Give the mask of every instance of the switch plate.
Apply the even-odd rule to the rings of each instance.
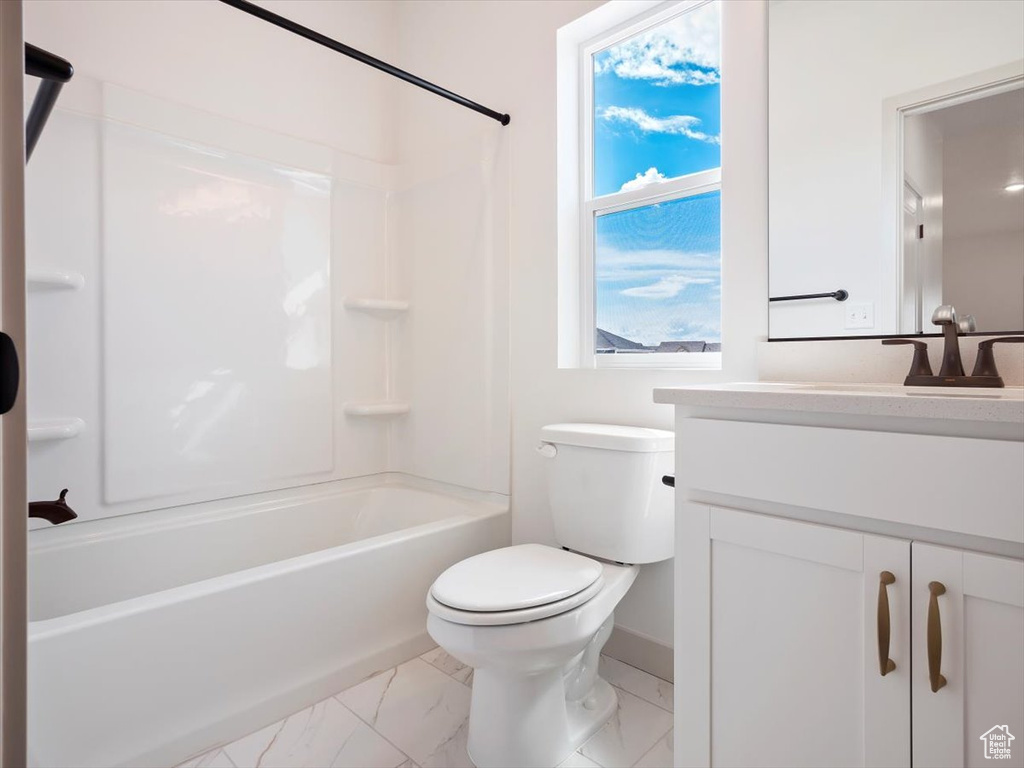
[[[874,308],[872,302],[861,302],[849,304],[844,307],[845,315],[845,329],[861,329],[874,328]]]

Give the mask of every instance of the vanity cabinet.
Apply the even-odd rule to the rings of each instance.
[[[1024,766],[1024,561],[914,542],[912,549],[912,589],[913,667],[912,680],[913,764],[922,768],[991,765]],[[992,729],[1003,725],[1012,736],[1010,758],[985,757],[986,739],[981,738]],[[1001,728],[989,737],[993,746],[1004,738]],[[929,620],[936,621],[940,634],[929,635]]]
[[[721,766],[875,766],[879,768],[992,765],[979,738],[995,725],[1005,725],[1011,735],[1024,732],[1024,561],[723,508],[689,504],[684,514],[705,524],[710,578],[710,715],[708,734],[709,762],[684,763]],[[1011,760],[999,760],[1001,765],[1024,765],[1024,750],[1011,751]]]
[[[711,578],[710,753],[716,766],[908,766],[910,762],[910,621],[911,549],[910,542],[719,508],[693,508],[687,513],[707,519]],[[880,675],[877,624],[880,606],[888,623],[886,675]]]
[[[880,768],[1024,765],[1024,393],[1005,392],[997,405],[962,395],[912,397],[897,388],[868,397],[780,394],[782,385],[723,385],[657,391],[655,400],[677,404],[676,441],[675,675],[676,685],[675,765],[680,766],[873,766]],[[996,742],[1012,734],[1010,758],[985,757],[986,733]]]

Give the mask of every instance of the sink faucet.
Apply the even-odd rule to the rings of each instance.
[[[956,310],[952,305],[941,305],[933,312],[932,323],[942,328],[944,337],[944,349],[941,367],[939,373],[939,377],[965,376],[959,346],[958,338],[959,334],[974,329],[974,319],[972,315],[966,316],[963,320],[958,322]]]
[[[66,522],[77,518],[77,514],[69,507],[65,499],[69,489],[62,489],[58,500],[52,501],[29,502],[29,518],[39,518],[44,519],[54,525]]]
[[[944,346],[941,368],[937,376],[933,374],[928,357],[927,343],[922,340],[903,338],[883,339],[884,345],[913,344],[915,351],[911,369],[904,382],[908,386],[1004,387],[1004,383],[996,368],[993,345],[1000,342],[1015,343],[1024,343],[1024,336],[1012,336],[985,340],[980,342],[975,367],[970,376],[965,375],[959,345],[959,335],[976,331],[976,322],[973,315],[966,315],[958,320],[955,308],[951,305],[942,305],[933,312],[932,322],[943,328]]]

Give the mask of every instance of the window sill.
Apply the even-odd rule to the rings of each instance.
[[[720,371],[722,367],[722,352],[705,352],[703,353],[680,353],[606,354],[593,356],[591,365],[585,367],[600,369],[640,369],[644,370],[659,369],[703,371]]]

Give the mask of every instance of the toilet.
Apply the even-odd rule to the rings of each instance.
[[[552,768],[566,759],[606,722],[618,705],[614,689],[597,675],[599,655],[613,628],[613,611],[637,577],[640,564],[670,559],[674,548],[674,507],[672,490],[662,483],[662,476],[674,473],[674,436],[672,432],[636,427],[594,424],[559,424],[543,427],[538,450],[546,462],[548,496],[558,546],[523,544],[482,553],[453,565],[436,579],[427,596],[429,634],[445,651],[474,670],[468,738],[469,756],[478,768]]]

